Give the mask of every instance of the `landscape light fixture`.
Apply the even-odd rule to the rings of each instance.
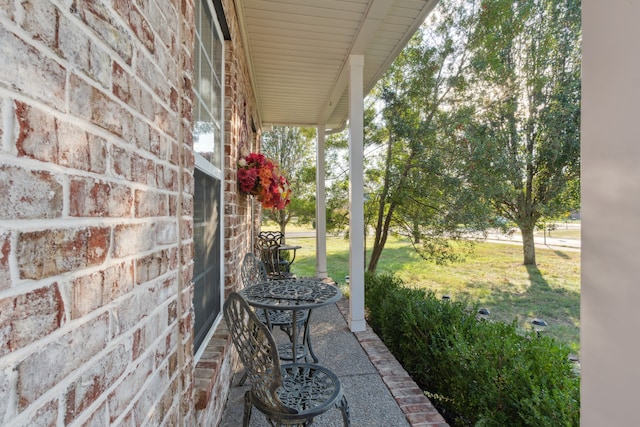
[[[549,325],[542,319],[534,318],[531,322],[538,337],[541,333],[545,331],[545,328]]]
[[[488,320],[490,313],[489,309],[485,308],[480,308],[477,313],[479,315],[477,316],[479,320]]]

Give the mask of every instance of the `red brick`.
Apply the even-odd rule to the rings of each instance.
[[[3,87],[11,88],[25,96],[41,101],[54,108],[64,105],[65,101],[66,70],[57,62],[24,41],[14,34],[8,31],[4,24],[0,29],[0,52],[4,53],[0,63],[0,75],[3,81]]]
[[[0,16],[4,16],[8,18],[10,21],[14,21],[15,5],[13,1],[14,0],[0,0]]]
[[[20,101],[15,101],[15,114],[19,128],[17,133],[16,146],[19,156],[32,158],[48,162],[58,163],[58,142],[56,129],[57,125],[56,121],[54,117],[42,111]]]
[[[108,419],[108,410],[106,401],[101,404],[98,408],[93,411],[87,419],[83,421],[81,425],[84,427],[92,427],[96,426],[97,427],[105,425],[105,420]],[[122,425],[125,426],[124,422]]]
[[[102,263],[108,254],[110,237],[110,229],[105,227],[92,227],[79,229],[54,229],[20,233],[18,237],[18,248],[17,253],[20,278],[25,279],[40,279]]]
[[[111,65],[112,59],[107,49],[103,49],[101,44],[95,42],[84,33],[78,26],[78,20],[70,19],[65,15],[61,15],[58,30],[58,37],[57,52],[65,59],[71,63],[86,76],[98,83],[104,88],[109,88],[111,81]]]
[[[134,277],[133,264],[130,262],[126,262],[106,269],[103,272],[103,300],[107,303],[111,302],[123,295],[128,293],[134,288]]]
[[[168,323],[169,325],[176,321],[177,317],[177,301],[172,301],[168,306],[167,310],[168,318]]]
[[[193,216],[193,196],[189,195],[183,197],[182,214],[185,215],[189,216]]]
[[[86,276],[79,277],[72,282],[72,297],[71,318],[76,319],[81,317],[96,309],[104,306],[133,289],[133,268],[131,264],[127,262],[109,268],[103,271],[96,272]]]
[[[103,281],[102,272],[94,272],[94,273],[77,278],[72,282],[71,287],[72,300],[71,303],[71,320],[78,319],[96,309],[103,306]]]
[[[131,64],[133,50],[132,41],[128,35],[128,31],[117,24],[115,18],[107,7],[101,2],[93,0],[91,1],[79,1],[74,3],[76,8],[75,11],[79,14],[86,25],[90,28],[128,64]]]
[[[391,390],[394,397],[400,397],[413,396],[422,394],[422,390],[414,383],[410,383],[402,387],[395,387]]]
[[[131,361],[131,348],[124,344],[121,344],[93,364],[84,372],[68,387],[66,393],[65,424],[70,424],[83,411],[100,397],[123,373]]]
[[[40,408],[38,408],[31,418],[25,419],[23,425],[31,427],[53,427],[57,426],[57,421],[59,405],[59,400],[55,398],[43,404]]]
[[[113,168],[116,175],[133,182],[133,159],[135,154],[123,148],[118,146],[114,146],[112,152],[112,156]]]
[[[83,217],[127,217],[132,215],[133,195],[131,188],[127,186],[111,182],[99,180],[89,177],[72,177],[70,181],[70,216]]]
[[[136,52],[135,60],[136,66],[136,74],[137,78],[145,82],[160,99],[169,101],[170,95],[170,88],[177,75],[177,71],[175,68],[175,62],[173,58],[166,58],[163,50],[157,51],[155,56],[151,57],[141,49]],[[176,120],[165,121],[168,113],[163,106],[154,101],[154,113],[157,125],[166,133],[175,138],[176,134],[171,132],[165,125],[168,125]],[[159,79],[158,74],[162,75],[166,80]]]
[[[122,138],[127,138],[133,126],[133,120],[130,113],[117,102],[101,90],[88,84],[76,75],[72,74],[69,80],[70,84],[71,99],[70,106],[71,113],[88,120],[92,123]]]
[[[167,216],[168,212],[168,195],[166,194],[145,190],[135,190],[135,213],[136,217],[148,217]]]
[[[167,373],[167,367],[165,366],[157,370],[150,375],[147,386],[152,390],[156,391],[156,393],[144,393],[139,396],[138,400],[134,402],[133,412],[137,425],[159,425],[153,421],[154,413],[156,410],[156,402],[157,396],[161,391],[165,390],[169,384],[169,381]]]
[[[24,10],[23,14],[24,18],[21,26],[33,39],[42,42],[53,50],[57,45],[57,33],[59,25],[60,11],[53,5],[47,2],[35,1],[28,1],[19,3]]]
[[[152,135],[157,135],[159,147],[158,146],[159,151],[158,155],[160,159],[166,161],[171,160],[172,150],[172,140],[165,136],[160,134],[156,131],[152,129]]]
[[[20,409],[24,409],[52,387],[100,351],[105,348],[109,333],[109,314],[105,313],[71,330],[61,337],[42,346],[35,352],[26,357],[17,367],[18,377],[18,405]]]
[[[64,319],[64,305],[57,284],[41,288],[19,295],[0,300],[0,357],[43,338],[60,327]]]
[[[174,169],[167,166],[162,165],[158,165],[155,172],[157,188],[172,191],[177,191],[177,173]]]
[[[133,125],[134,137],[135,144],[137,148],[146,152],[153,154],[157,156],[157,146],[155,150],[152,149],[153,144],[157,144],[157,142],[152,141],[152,134],[157,141],[157,133],[152,131],[148,123],[140,120],[136,120]]]
[[[53,175],[44,171],[30,171],[17,167],[6,165],[0,165],[0,219],[35,219],[54,218],[62,216],[63,200],[63,188]]]
[[[169,269],[171,258],[171,252],[167,250],[164,250],[155,252],[140,259],[136,262],[136,283],[139,284],[145,283],[166,273]]]
[[[445,423],[444,419],[439,413],[435,412],[431,412],[427,413],[411,413],[406,415],[409,422],[413,425],[420,423]],[[436,424],[439,425],[444,425],[442,424]]]
[[[110,411],[110,422],[113,423],[124,411],[132,401],[139,390],[140,384],[144,384],[147,379],[152,374],[152,360],[148,356],[139,360],[137,364],[128,372],[123,380],[108,396],[108,403]]]
[[[136,77],[129,72],[127,68],[114,61],[111,69],[112,91],[113,95],[124,102],[129,106],[144,115],[144,91]],[[148,127],[148,123],[141,121],[137,121],[133,124],[134,130],[134,135],[138,135],[140,128]],[[146,148],[144,146],[140,148]]]
[[[157,230],[157,243],[164,245],[175,244],[177,240],[177,225],[175,221],[159,221],[156,228]],[[190,229],[183,232],[184,235],[188,235],[187,240],[193,234],[189,232],[192,230]],[[187,223],[190,224],[190,222]]]
[[[115,227],[114,236],[114,257],[122,257],[132,255],[148,251],[156,246],[156,225],[151,223],[149,224],[123,224]]]
[[[145,349],[145,343],[143,338],[144,334],[144,327],[136,330],[133,335],[132,354],[132,360],[135,360],[142,355]]]
[[[155,169],[155,165],[153,161],[149,159],[144,158],[141,156],[135,155],[132,161],[132,170],[133,180],[138,183],[156,185]]]
[[[10,272],[9,259],[11,251],[11,233],[7,232],[0,232],[0,290],[7,289],[11,286],[11,276]]]
[[[110,245],[110,229],[108,228],[93,227],[89,229],[87,236],[87,261],[88,265],[97,265],[103,262],[108,254]]]
[[[152,30],[149,24],[145,18],[140,12],[139,9],[128,0],[116,0],[113,4],[114,10],[127,22],[134,33],[151,54],[155,49],[155,38]]]
[[[59,150],[59,164],[65,166],[76,169],[86,171],[104,174],[106,172],[107,144],[104,138],[95,135],[89,134],[80,128],[68,123],[58,121],[58,126],[57,130]]]
[[[135,293],[131,293],[118,300],[113,306],[112,311],[114,318],[112,325],[112,338],[126,333],[136,327],[137,323],[142,319],[151,315],[159,307],[153,295],[147,290],[141,290]]]
[[[173,138],[177,138],[177,125],[176,120],[173,119],[173,113],[164,108],[165,107],[155,102],[154,109],[154,123],[164,132],[168,135]],[[184,156],[189,156],[186,152]],[[185,165],[189,165],[186,162]]]

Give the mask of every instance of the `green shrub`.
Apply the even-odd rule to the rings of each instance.
[[[464,301],[441,301],[432,292],[407,288],[400,279],[392,275],[367,275],[365,292],[369,324],[450,423],[455,426],[579,426],[579,378],[574,373],[572,363],[568,360],[569,349],[546,337],[538,337],[533,334],[523,336],[518,333],[515,322],[511,324],[476,320],[477,307]]]

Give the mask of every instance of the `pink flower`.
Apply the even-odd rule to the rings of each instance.
[[[255,196],[261,203],[264,208],[271,208],[280,210],[285,208],[290,202],[291,189],[287,180],[280,172],[279,168],[276,163],[259,153],[249,153],[241,157],[238,163],[238,180],[241,191]]]

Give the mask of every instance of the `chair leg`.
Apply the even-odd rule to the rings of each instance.
[[[305,321],[303,329],[304,330],[303,337],[303,342],[306,348],[314,363],[318,363],[319,361],[318,357],[314,353],[311,342],[311,338],[309,328],[309,324],[312,312],[312,310],[309,310],[307,318]],[[305,353],[305,362],[306,360],[307,353]]]
[[[343,395],[342,399],[336,405],[341,411],[342,412],[343,422],[345,427],[350,427],[350,410],[348,402],[345,396]]]
[[[245,370],[241,378],[240,379],[238,384],[239,386],[243,386],[248,376],[248,372],[245,368]]]
[[[252,409],[253,404],[252,406],[250,395],[250,391],[247,391],[244,396],[245,405],[244,408],[243,427],[249,427]]]

